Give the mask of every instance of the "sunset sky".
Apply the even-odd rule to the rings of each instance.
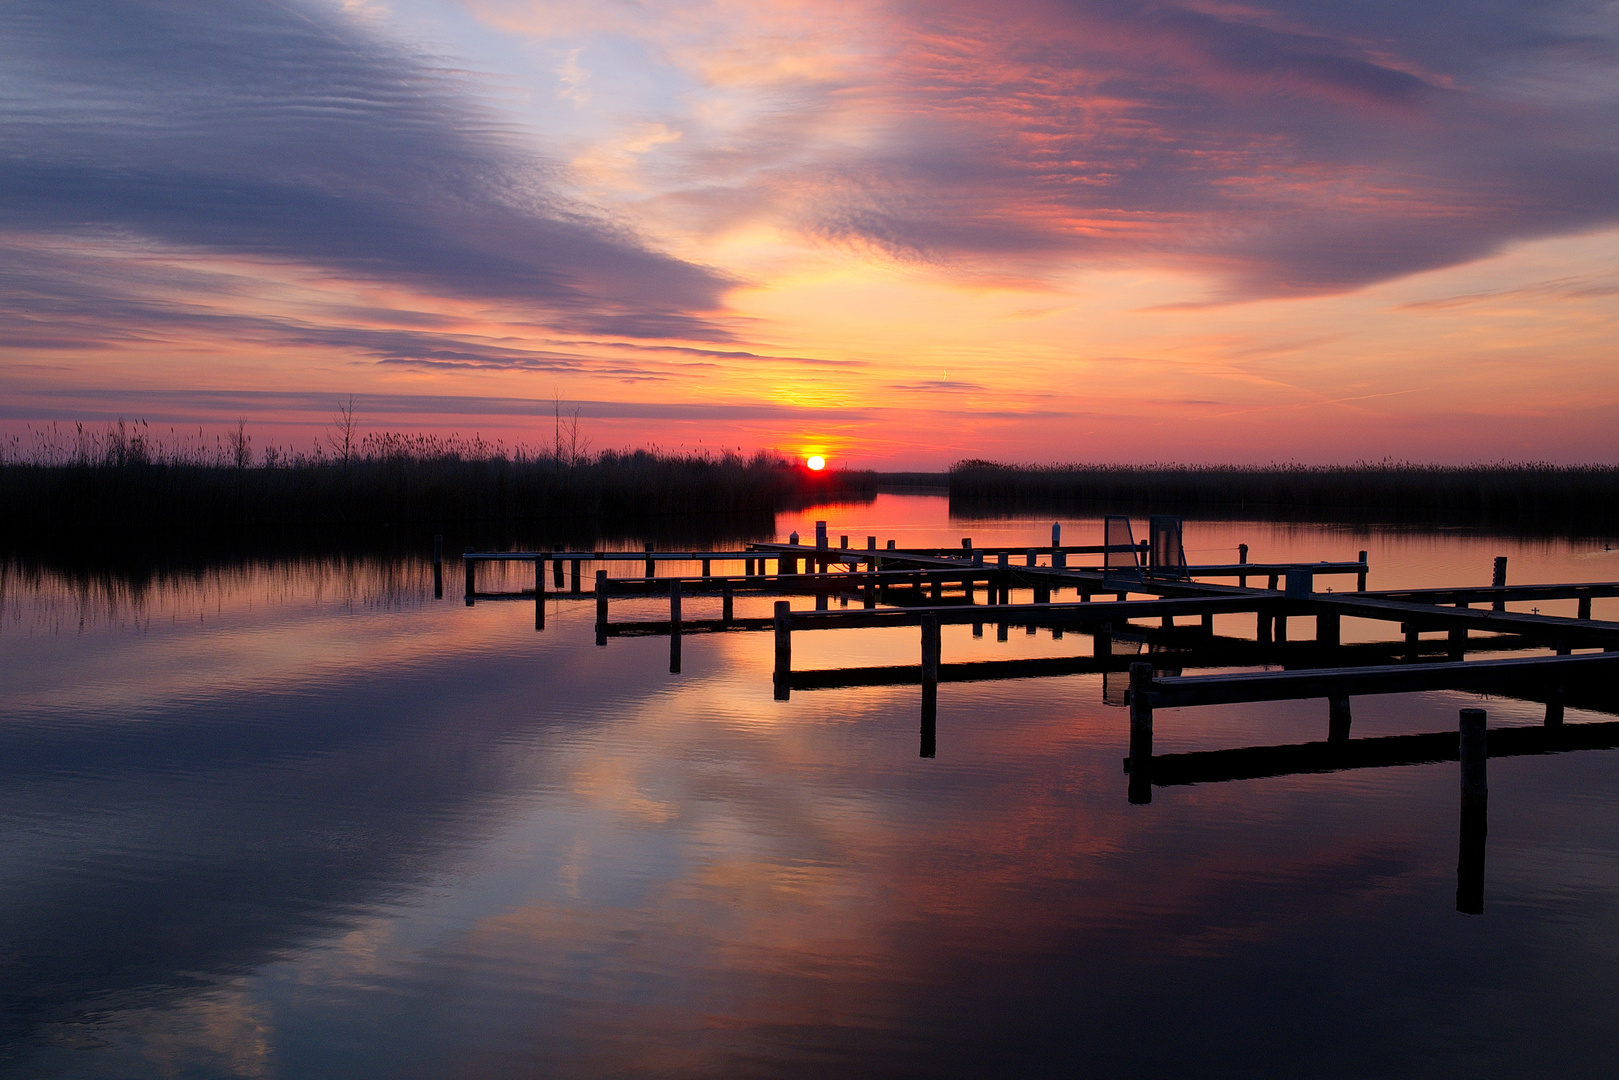
[[[351,394],[363,426],[549,442],[554,398],[576,406],[593,445],[826,452],[835,465],[937,468],[967,456],[1023,461],[1619,460],[1619,3],[1287,2],[661,0],[10,0],[0,7],[0,430],[140,417],[161,431],[246,421],[258,443],[308,444]]]

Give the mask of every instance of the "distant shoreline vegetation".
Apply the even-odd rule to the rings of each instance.
[[[444,532],[456,541],[496,543],[522,536],[587,536],[629,529],[643,536],[687,528],[658,525],[659,518],[734,518],[719,531],[769,535],[776,510],[823,500],[870,499],[876,492],[876,473],[833,470],[816,473],[776,453],[676,453],[655,449],[593,451],[564,418],[554,445],[540,450],[471,438],[390,432],[360,435],[347,418],[305,453],[276,448],[254,451],[245,423],[209,443],[201,432],[153,437],[147,425],[118,423],[103,430],[52,426],[32,432],[31,444],[15,436],[0,446],[0,526],[12,544],[61,535],[82,542],[96,537],[229,532],[259,528],[356,531],[381,526]]]
[[[965,516],[1019,512],[1170,513],[1191,516],[1355,524],[1411,524],[1505,528],[1532,534],[1580,533],[1601,535],[1619,529],[1619,466],[1516,463],[1445,466],[1386,461],[1339,466],[1238,466],[1057,464],[1026,466],[967,459],[953,465],[948,476],[951,512]]]

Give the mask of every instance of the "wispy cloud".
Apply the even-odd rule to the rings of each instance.
[[[0,67],[7,71],[0,113],[0,229],[56,237],[115,233],[178,250],[296,262],[354,279],[403,284],[432,294],[540,309],[557,328],[628,336],[726,338],[709,320],[730,283],[726,275],[655,252],[620,226],[568,203],[557,194],[553,167],[522,148],[513,130],[478,100],[467,80],[318,4],[223,0],[205,5],[19,0],[0,9]]]

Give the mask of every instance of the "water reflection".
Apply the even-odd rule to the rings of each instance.
[[[538,634],[528,604],[434,602],[426,548],[415,559],[246,565],[129,594],[67,574],[6,577],[0,727],[0,1069],[14,1076],[1043,1075],[1597,1073],[1609,1058],[1619,922],[1619,753],[1496,757],[1485,916],[1457,916],[1469,848],[1458,850],[1456,762],[1159,788],[1150,807],[1120,797],[1129,716],[1103,703],[1103,675],[939,686],[918,740],[917,687],[865,687],[772,698],[770,634],[688,635],[678,676],[668,672],[668,639],[619,637],[595,647],[593,604],[556,597]],[[1187,754],[1322,738],[1326,707],[1315,702],[1159,711],[1154,754]],[[1356,700],[1355,739],[1452,729],[1473,696],[1453,693]],[[918,660],[915,629],[804,642],[805,666]],[[947,658],[1088,653],[1083,635],[974,639],[968,626],[943,628]],[[1490,728],[1541,725],[1541,705],[1490,700]],[[737,617],[767,617],[768,601],[737,596]],[[1570,699],[1566,730],[1594,719]],[[719,599],[686,598],[697,618]],[[1472,548],[1439,556],[1472,567]]]

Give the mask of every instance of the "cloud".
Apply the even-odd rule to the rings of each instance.
[[[435,295],[538,309],[558,329],[639,337],[726,338],[708,317],[732,282],[722,274],[655,252],[624,229],[557,196],[554,169],[519,148],[519,135],[479,102],[472,82],[317,5],[226,0],[203,5],[62,0],[20,0],[0,10],[0,228],[15,234],[63,237],[123,235],[169,249],[307,264],[347,278],[402,285]]]
[[[620,5],[603,5],[591,32],[640,36],[709,95],[730,104],[769,99],[757,122],[705,128],[699,116],[670,116],[684,134],[679,147],[664,147],[665,204],[717,228],[761,221],[792,225],[805,235],[977,273],[1052,280],[1076,265],[1163,264],[1213,276],[1216,300],[1327,294],[1487,255],[1516,240],[1595,229],[1619,219],[1619,32],[1602,12],[1574,2],[1502,5],[1107,0],[894,0],[852,9],[830,4],[826,25],[860,40],[840,45],[820,33],[799,46],[778,30],[802,23],[805,4],[757,5],[733,27],[731,4],[637,7],[633,24]],[[755,43],[774,43],[779,61],[765,71],[721,62]],[[517,26],[521,0],[502,0],[503,26]]]

